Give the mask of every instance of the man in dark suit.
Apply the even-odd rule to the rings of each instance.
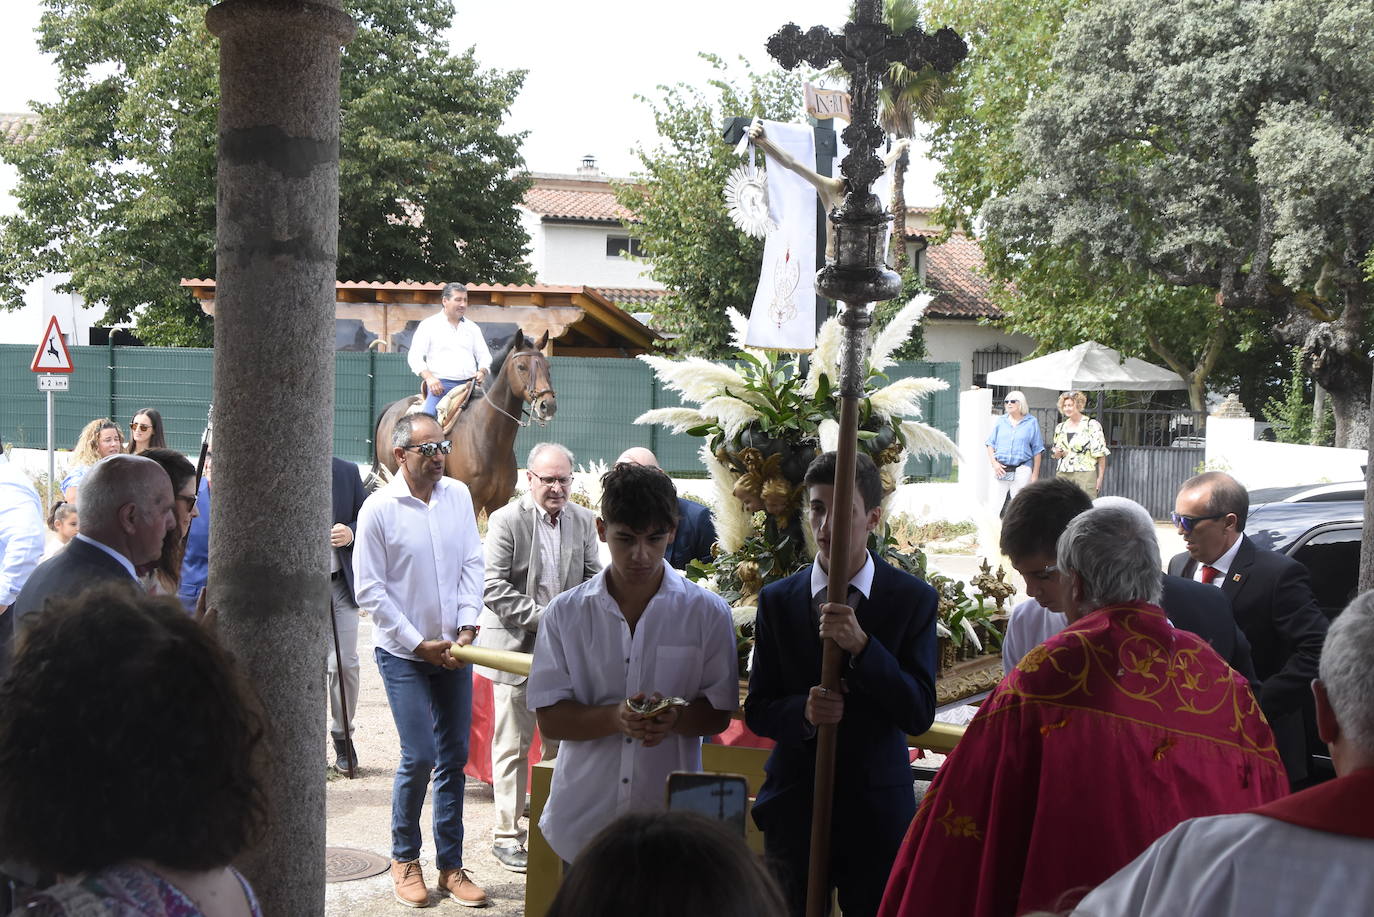
[[[759,597],[754,655],[744,719],[753,732],[776,740],[752,814],[764,834],[766,856],[785,889],[792,914],[804,913],[818,724],[838,723],[834,811],[831,842],[831,881],[838,889],[841,910],[848,916],[876,914],[891,865],[915,810],[906,735],[923,733],[934,722],[937,595],[930,586],[868,554],[865,539],[881,520],[881,484],[877,469],[867,455],[858,455],[854,504],[850,507],[834,507],[835,453],[827,453],[814,460],[803,479],[809,495],[809,520],[819,548],[814,565],[763,589]],[[841,512],[851,517],[851,550],[845,575],[850,583],[850,604],[825,604],[832,519]],[[833,638],[845,652],[843,692],[828,691],[820,685],[823,637]]]
[[[1218,588],[1230,601],[1237,623],[1249,641],[1260,686],[1258,700],[1269,721],[1290,779],[1297,784],[1308,777],[1305,720],[1315,721],[1309,685],[1315,677],[1328,622],[1314,599],[1306,569],[1299,562],[1276,552],[1260,549],[1243,533],[1249,506],[1248,492],[1235,480],[1222,472],[1208,472],[1187,480],[1178,493],[1172,518],[1188,549],[1170,560],[1168,572]]]
[[[362,485],[358,466],[336,457],[332,459],[332,524],[330,532],[331,556],[331,603],[334,629],[327,654],[328,689],[331,718],[331,732],[335,753],[334,768],[347,775],[357,764],[356,750],[352,742],[360,681],[360,666],[357,648],[359,621],[359,609],[354,595],[352,554],[358,514],[367,495]]]
[[[678,501],[679,516],[674,539],[666,555],[669,565],[678,570],[684,570],[693,559],[706,563],[712,560],[712,547],[717,539],[710,511],[707,507],[692,500],[679,496]],[[617,463],[627,462],[661,469],[653,452],[644,447],[633,447],[624,451],[617,459]]]
[[[65,548],[35,568],[9,612],[15,616],[16,638],[24,632],[29,616],[41,613],[47,600],[55,596],[73,596],[95,585],[111,581],[128,583],[131,588],[140,588],[135,568],[158,560],[166,534],[175,527],[174,498],[170,478],[158,463],[140,456],[117,454],[103,459],[93,466],[82,481],[79,532]]]
[[[1030,483],[1009,505],[1000,533],[1000,547],[1024,581],[1029,599],[1013,608],[1003,645],[1004,668],[1011,670],[1030,649],[1067,627],[1068,589],[1056,565],[1056,541],[1074,518],[1094,507],[1113,507],[1133,513],[1145,526],[1153,527],[1153,521],[1144,507],[1126,498],[1111,496],[1091,501],[1081,489],[1065,478]],[[1256,678],[1248,642],[1233,620],[1229,603],[1218,591],[1178,577],[1162,574],[1162,596],[1159,603],[1173,626],[1204,638],[1229,665],[1255,684]]]

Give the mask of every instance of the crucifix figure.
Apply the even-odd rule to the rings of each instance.
[[[856,458],[857,425],[872,301],[892,299],[901,291],[901,278],[882,264],[883,229],[890,216],[870,189],[885,167],[875,153],[885,138],[876,118],[878,76],[897,61],[914,70],[951,70],[968,52],[962,40],[947,28],[930,35],[915,27],[895,36],[879,16],[879,0],[857,0],[855,19],[838,35],[819,25],[804,33],[795,23],[784,26],[768,42],[768,51],[787,70],[804,61],[817,69],[838,61],[851,77],[852,121],[842,134],[850,152],[842,162],[843,184],[814,184],[827,202],[833,234],[826,265],[816,276],[817,291],[845,305],[839,317],[844,333],[840,359],[840,428],[837,452],[821,456],[807,469],[809,516],[821,553],[814,568],[765,587],[759,596],[754,667],[744,713],[750,728],[777,741],[754,810],[769,859],[781,865],[791,913],[819,917],[829,912],[832,835],[846,855],[836,859],[835,886],[846,914],[876,914],[889,870],[915,807],[911,796],[905,735],[926,732],[934,717],[936,595],[929,586],[894,569],[866,552],[866,535],[880,523],[882,512],[876,466]],[[847,725],[836,787],[837,727],[842,719]],[[831,827],[835,792],[842,793],[841,818]],[[819,635],[824,649],[818,672],[811,649]],[[804,786],[814,773],[814,795],[808,807]]]

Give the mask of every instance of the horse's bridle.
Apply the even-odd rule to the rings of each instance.
[[[529,419],[522,420],[508,412],[494,402],[490,397],[490,390],[484,392],[484,399],[496,410],[503,415],[512,420],[520,427],[528,427],[532,421],[537,421],[542,426],[546,426],[549,420],[534,417],[528,409],[522,408],[521,416]],[[533,406],[537,400],[547,395],[556,395],[555,389],[549,388],[526,393],[523,402]],[[527,356],[536,356],[536,354],[528,354]]]

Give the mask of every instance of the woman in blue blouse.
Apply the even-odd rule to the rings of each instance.
[[[1038,422],[1028,414],[1026,398],[1020,390],[1012,390],[1005,398],[1005,413],[998,419],[986,443],[994,477],[1005,502],[1008,496],[1012,498],[1027,484],[1038,477],[1041,454],[1045,448]]]

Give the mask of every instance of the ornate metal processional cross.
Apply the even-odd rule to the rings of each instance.
[[[858,0],[855,20],[845,25],[841,36],[820,25],[804,32],[789,22],[768,40],[768,52],[788,71],[803,61],[819,69],[837,61],[851,75],[851,122],[842,135],[850,151],[841,164],[847,188],[844,201],[828,215],[835,229],[835,257],[816,275],[817,292],[845,305],[838,318],[844,330],[840,359],[840,428],[833,495],[832,530],[828,570],[845,572],[829,577],[827,602],[847,603],[851,534],[847,521],[854,496],[858,411],[864,377],[864,361],[872,302],[895,298],[901,291],[901,278],[883,264],[880,247],[886,222],[892,217],[869,189],[884,169],[876,151],[885,138],[877,123],[877,79],[892,63],[903,63],[912,70],[951,71],[967,54],[967,46],[955,32],[945,27],[931,35],[914,26],[898,36],[880,18],[879,0]],[[813,812],[806,917],[822,917],[830,911],[829,863],[836,724],[818,727]],[[820,684],[828,691],[839,691],[843,652],[833,639],[825,640]]]

